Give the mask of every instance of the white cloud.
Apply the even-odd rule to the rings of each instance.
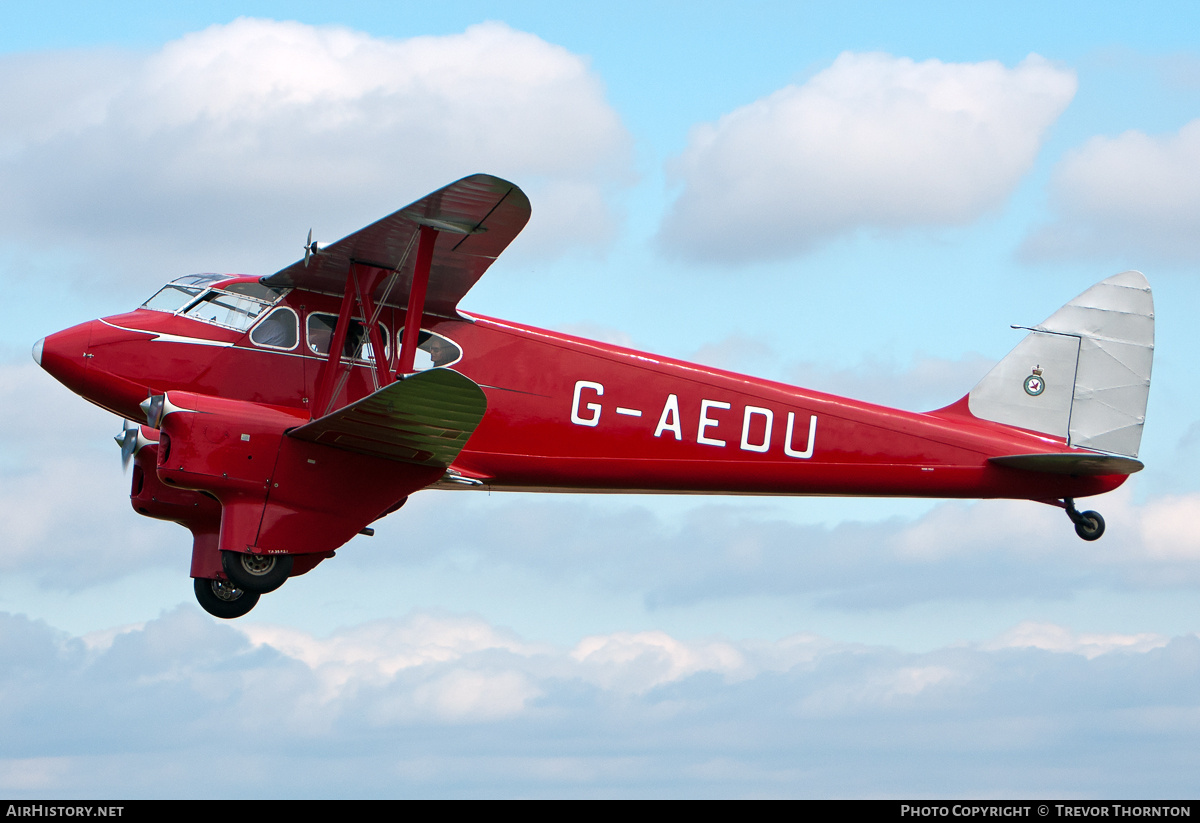
[[[1109,494],[1077,501],[1081,509],[1097,509],[1107,520],[1107,533],[1095,544],[1080,540],[1062,509],[1027,500],[940,501],[917,516],[870,517],[865,503],[861,522],[851,521],[853,504],[843,504],[829,526],[819,522],[821,505],[797,507],[771,500],[713,500],[666,511],[655,510],[647,501],[438,493],[411,503],[403,512],[404,545],[415,548],[380,563],[378,574],[405,574],[404,567],[431,568],[458,551],[471,550],[470,575],[532,575],[541,586],[587,591],[591,597],[638,597],[648,608],[682,608],[776,597],[849,612],[876,612],[901,609],[919,604],[1060,602],[1084,592],[1194,591],[1200,582],[1193,559],[1194,540],[1175,541],[1171,530],[1183,530],[1196,503],[1189,497],[1136,502],[1130,486]],[[669,656],[659,651],[656,666],[669,667]],[[447,517],[456,523],[453,535],[444,535]]]
[[[331,699],[351,681],[385,683],[404,670],[431,664],[454,662],[471,653],[486,650],[503,650],[521,655],[531,655],[533,650],[478,618],[416,614],[399,624],[389,620],[374,621],[338,631],[328,638],[320,639],[298,629],[249,622],[239,623],[238,627],[255,646],[273,648],[309,666],[324,683],[326,698]]]
[[[734,677],[741,671],[753,674],[741,652],[730,643],[719,641],[685,643],[661,631],[625,632],[584,637],[565,658],[550,648],[528,644],[476,617],[415,612],[401,621],[382,619],[341,629],[324,640],[299,629],[243,621],[234,625],[256,647],[273,649],[307,665],[323,685],[321,699],[328,703],[365,686],[382,687],[411,672],[423,669],[435,672],[428,680],[418,674],[411,696],[415,706],[389,700],[386,715],[394,719],[415,717],[424,708],[447,720],[493,719],[515,713],[541,692],[526,675],[531,672],[569,674],[604,688],[638,694],[706,670]],[[754,652],[778,668],[782,661],[795,662],[798,654],[810,657],[818,647],[813,638],[805,638],[798,653],[795,639]],[[495,652],[489,664],[481,668],[471,661]],[[527,672],[512,671],[511,666],[525,667]],[[141,627],[121,627],[122,634]]]
[[[834,369],[822,362],[807,361],[794,364],[788,370],[789,381],[800,386],[882,405],[914,411],[928,411],[948,405],[964,396],[988,371],[995,363],[993,359],[974,353],[955,359],[920,354],[910,365],[902,367],[896,363],[872,359],[844,369]]]
[[[486,649],[502,649],[521,654],[532,653],[514,638],[498,631],[479,618],[413,615],[399,626],[390,621],[372,622],[339,631],[329,638],[320,641],[303,632],[286,627],[248,624],[242,629],[255,646],[268,645],[302,661],[311,667],[348,667],[367,662],[383,676],[391,676],[400,670],[428,663],[455,660],[469,653]]]
[[[1192,494],[1159,498],[1147,503],[1141,513],[1141,534],[1146,553],[1151,560],[1192,564],[1200,559],[1200,534],[1196,527],[1200,513],[1200,495]]]
[[[427,613],[348,627],[338,634],[354,639],[357,652],[313,656],[327,641],[293,630],[277,645],[249,640],[243,625],[212,620],[193,606],[173,610],[94,648],[38,622],[0,612],[0,724],[0,788],[9,796],[95,796],[103,787],[120,796],[335,796],[592,794],[851,795],[910,792],[946,796],[972,793],[985,784],[993,794],[1191,793],[1195,779],[1197,637],[1078,633],[1048,624],[1021,624],[993,643],[912,653],[804,636],[772,641],[689,641],[660,630],[584,637],[571,648],[543,648],[530,655],[524,641],[475,617]],[[353,660],[388,660],[399,646],[428,649],[455,646],[453,656],[426,655],[383,678]],[[352,660],[345,682],[330,693],[320,670]],[[647,680],[647,658],[669,663],[655,683]],[[1063,771],[1052,766],[1082,759],[1089,768]]]
[[[18,796],[50,795],[57,788],[72,780],[71,763],[66,758],[56,757],[28,757],[0,761],[0,784],[6,787],[8,791]]]
[[[474,25],[461,34],[390,40],[338,27],[245,18],[186,35],[147,57],[71,52],[4,57],[6,83],[0,95],[7,116],[0,132],[0,225],[15,238],[47,239],[126,261],[143,278],[151,261],[197,255],[198,264],[230,271],[258,264],[273,270],[291,262],[310,224],[329,242],[465,174],[483,171],[508,177],[528,190],[536,206],[524,247],[545,253],[576,244],[597,245],[607,240],[616,219],[605,195],[612,182],[630,180],[630,139],[583,57],[497,22]]]
[[[529,678],[518,672],[460,671],[452,672],[414,689],[410,704],[415,713],[430,711],[440,719],[455,721],[484,721],[500,719],[520,713],[529,701],[542,695],[542,691]]]
[[[121,473],[119,452],[112,438],[120,429],[120,419],[76,398],[30,360],[19,364],[0,364],[0,418],[6,422],[0,433],[0,520],[4,525],[4,550],[0,555],[0,572],[29,572],[49,586],[77,589],[90,585],[107,585],[116,577],[154,566],[168,566],[177,559],[155,537],[174,528],[136,516],[129,503],[129,473]],[[178,545],[191,547],[190,535],[179,529]]]
[[[719,341],[707,343],[690,355],[687,359],[692,362],[730,371],[746,374],[761,373],[764,367],[768,367],[780,356],[773,348],[759,338],[742,334],[733,334]],[[801,383],[807,388],[811,386]]]
[[[1112,138],[1097,135],[1067,155],[1056,169],[1051,191],[1057,215],[1052,222],[1033,233],[1023,245],[1023,253],[1030,258],[1055,258],[1072,257],[1112,259],[1127,267],[1139,267],[1146,260],[1191,263],[1200,262],[1200,118],[1187,123],[1177,133],[1155,136],[1133,130]]]
[[[1116,651],[1144,652],[1167,645],[1170,639],[1164,636],[1152,633],[1121,634],[1113,633],[1076,633],[1065,627],[1053,624],[1025,621],[984,646],[985,649],[1019,648],[1035,648],[1066,654],[1078,654],[1090,659]]]
[[[685,357],[689,361],[738,373],[765,377],[807,389],[906,410],[925,411],[943,407],[963,397],[988,371],[997,361],[979,354],[969,353],[957,359],[918,354],[906,365],[888,359],[868,358],[845,368],[838,368],[825,360],[794,360],[778,351],[760,337],[741,334],[735,334],[703,346]]]
[[[632,633],[626,632],[583,638],[570,653],[571,657],[583,666],[586,680],[611,688],[642,694],[654,687],[703,671],[732,674],[745,665],[744,657],[731,644],[717,641],[698,644],[684,644],[660,630]]]
[[[939,686],[960,686],[969,678],[965,673],[944,665],[901,665],[896,667],[885,665],[876,670],[866,667],[849,683],[844,680],[838,680],[804,697],[798,707],[801,714],[810,717],[850,714],[866,710],[907,702],[929,689]]]
[[[660,240],[668,250],[690,259],[732,261],[783,257],[805,251],[835,236],[864,227],[897,228],[964,224],[1001,205],[1033,163],[1047,130],[1072,99],[1076,89],[1075,75],[1033,54],[1011,70],[995,61],[961,64],[913,60],[882,54],[843,53],[831,66],[800,86],[789,86],[726,115],[717,122],[696,127],[676,168],[684,188],[661,227]]]

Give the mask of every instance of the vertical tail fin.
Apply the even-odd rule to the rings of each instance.
[[[1107,278],[1083,292],[1036,327],[968,393],[968,409],[977,417],[1065,438],[1070,445],[1137,457],[1143,427],[1151,375],[1154,340],[1153,298],[1149,285],[1141,272],[1130,271]]]

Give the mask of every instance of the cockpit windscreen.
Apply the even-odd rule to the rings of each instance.
[[[191,318],[239,330],[248,329],[264,311],[280,299],[283,293],[252,281],[242,281],[229,284],[228,288],[215,288],[214,284],[231,279],[229,275],[213,274],[195,274],[178,278],[165,286],[143,304],[141,308],[180,314]]]
[[[142,308],[168,312],[174,312],[180,310],[197,297],[203,290],[202,288],[179,285],[172,283],[162,288],[142,305]]]
[[[186,316],[240,330],[248,329],[263,311],[269,308],[271,304],[248,296],[233,294],[212,288],[202,298],[182,313]]]

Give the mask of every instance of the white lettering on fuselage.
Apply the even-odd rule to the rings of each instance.
[[[574,395],[572,405],[571,422],[578,425],[593,427],[597,426],[600,420],[601,408],[600,404],[594,403],[589,403],[585,406],[593,415],[589,418],[585,418],[579,415],[581,396],[584,389],[589,389],[595,392],[597,396],[602,396],[604,392],[604,387],[598,383],[583,380],[575,382]]]
[[[666,431],[672,432],[677,440],[682,440],[678,401],[677,395],[669,394],[660,417],[654,436],[659,437]]]
[[[704,432],[709,428],[714,428],[719,425],[719,421],[708,416],[709,409],[730,409],[731,407],[729,403],[704,399],[701,404],[700,420],[697,435],[697,442],[705,445],[726,446],[726,441],[707,437]]]
[[[744,411],[741,441],[740,449],[744,450],[762,453],[769,449],[774,415],[770,409],[752,406],[746,406]],[[751,420],[756,416],[761,416],[765,418],[765,427],[762,442],[758,444],[750,443]]]
[[[803,459],[811,458],[813,453],[817,423],[817,415],[810,415],[809,430],[806,449],[802,451],[797,451],[792,448],[795,413],[789,411],[784,446],[785,454],[792,457]]]
[[[747,405],[742,409],[740,450],[765,454],[771,449],[774,427],[775,411],[765,407]],[[700,404],[698,425],[696,431],[696,443],[726,448],[728,441],[720,436],[722,424],[731,425],[730,416],[717,413],[733,409],[730,402],[707,399],[703,399]],[[604,395],[604,386],[597,382],[580,380],[575,383],[570,417],[572,424],[595,428],[599,426],[604,411],[600,402],[584,402]],[[796,448],[796,412],[788,411],[783,449],[786,456],[798,459],[808,459],[813,457],[818,419],[815,414],[809,416],[807,437],[802,448]],[[670,433],[678,442],[683,440],[679,400],[677,394],[669,394],[664,402],[654,433],[656,439]],[[641,411],[618,406],[614,408],[616,414],[632,417],[642,417]]]

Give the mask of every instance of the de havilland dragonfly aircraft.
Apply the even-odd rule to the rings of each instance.
[[[510,182],[482,174],[462,179],[329,246],[308,241],[302,259],[267,277],[203,274],[174,279],[132,312],[86,322],[36,342],[35,361],[69,389],[128,421],[118,438],[126,464],[133,462],[131,503],[139,514],[180,523],[192,532],[191,576],[200,606],[219,618],[239,617],[292,576],[305,574],[421,489],[783,495],[844,495],[1026,499],[1063,507],[1081,538],[1094,541],[1105,529],[1099,513],[1076,510],[1075,499],[1114,490],[1143,465],[1137,460],[1151,375],[1154,319],[1151,289],[1139,272],[1120,273],[1091,287],[1037,326],[960,401],[926,414],[901,411],[459,311],[457,304],[522,229],[531,215],[527,196]]]

